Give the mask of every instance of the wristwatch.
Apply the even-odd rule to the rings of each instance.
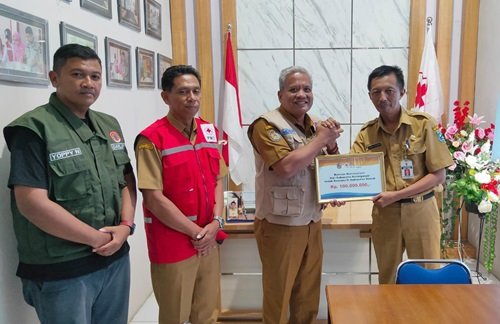
[[[219,224],[219,228],[222,229],[224,228],[224,223],[225,225],[224,219],[220,216],[214,216],[214,220],[216,220]]]
[[[132,222],[128,221],[126,221],[122,220],[119,225],[124,225],[129,227],[130,231],[130,235],[133,235],[135,230],[136,224]]]

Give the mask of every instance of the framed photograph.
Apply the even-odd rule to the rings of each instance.
[[[161,4],[153,0],[145,0],[144,3],[145,27],[145,32],[146,34],[158,39],[161,40]]]
[[[60,29],[61,45],[67,44],[74,43],[86,46],[92,48],[97,54],[98,48],[98,42],[96,36],[78,28],[68,24],[64,22],[60,22]]]
[[[49,83],[48,75],[49,67],[48,34],[48,22],[43,19],[4,5],[0,3],[0,27],[2,35],[0,38],[0,80],[45,85]]]
[[[118,11],[119,23],[124,25],[132,29],[139,31],[141,30],[140,7],[139,0],[118,0]]]
[[[226,223],[242,223],[253,222],[255,218],[255,192],[237,191],[225,191],[225,217]]]
[[[172,59],[159,53],[157,55],[158,66],[157,64],[158,69],[157,74],[158,84],[158,88],[161,89],[162,89],[161,83],[161,79],[164,71],[169,67],[172,66]]]
[[[107,85],[111,87],[122,87],[131,88],[131,46],[125,44],[107,37],[105,39],[105,51],[106,67]]]
[[[142,48],[136,47],[136,56],[137,78],[137,86],[140,88],[155,88],[155,73],[154,69],[155,63],[155,59],[154,52]]]
[[[112,7],[111,0],[80,0],[80,6],[96,14],[106,17],[110,19],[112,18]]]
[[[376,153],[349,154],[341,155],[324,155],[316,157],[316,178],[318,197],[319,203],[325,203],[334,199],[346,201],[361,200],[368,200],[385,190],[385,182],[384,159],[383,153],[379,152]]]

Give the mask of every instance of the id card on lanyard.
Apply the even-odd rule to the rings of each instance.
[[[401,173],[402,179],[407,180],[412,179],[414,178],[413,161],[409,159],[408,159],[407,155],[410,149],[409,139],[408,141],[407,139],[404,145],[404,159],[400,162],[401,168]]]

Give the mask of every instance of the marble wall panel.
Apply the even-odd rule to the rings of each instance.
[[[293,48],[293,0],[275,0],[271,1],[265,0],[237,0],[237,12],[238,34],[237,45],[238,49],[275,48]]]
[[[239,64],[238,73],[240,101],[243,123],[249,124],[262,114],[279,106],[279,101],[277,95],[279,87],[278,77],[281,70],[293,64],[293,50],[238,50],[238,57]]]
[[[351,44],[351,2],[343,0],[294,0],[295,34],[295,48],[348,48]]]
[[[369,0],[355,0],[353,3],[353,23],[352,28],[353,48],[380,47],[408,47],[409,43],[409,32],[410,0],[379,0],[375,1]]]
[[[367,121],[378,116],[378,113],[370,100],[368,95],[367,82],[369,74],[377,67],[381,65],[398,65],[402,69],[407,81],[408,49],[363,49],[361,50],[353,50],[352,65],[352,123],[363,124]],[[406,106],[407,99],[405,94],[401,101],[402,106]]]
[[[349,123],[350,89],[350,50],[333,50],[297,50],[295,53],[295,60],[296,64],[304,67],[309,70],[313,79],[314,103],[310,112],[320,118],[325,119],[329,117],[333,117],[341,123]]]

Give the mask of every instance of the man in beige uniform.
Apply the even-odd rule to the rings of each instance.
[[[313,160],[325,150],[330,154],[337,154],[338,150],[336,140],[342,131],[339,123],[330,118],[315,125],[307,113],[313,104],[312,83],[310,75],[305,69],[298,67],[290,67],[282,71],[279,78],[280,89],[278,95],[281,104],[279,108],[263,115],[251,124],[247,133],[253,146],[256,162],[256,208],[255,233],[263,270],[263,323],[268,324],[294,323],[299,324],[315,323],[319,302],[322,260],[321,207],[316,194]],[[334,201],[332,205],[341,205],[342,203]]]
[[[405,248],[409,258],[440,259],[440,216],[433,189],[445,181],[445,168],[453,163],[452,158],[433,118],[429,114],[418,112],[410,112],[402,108],[399,101],[405,93],[403,73],[398,66],[383,66],[376,68],[368,78],[369,97],[379,113],[379,117],[365,124],[359,133],[351,149],[351,153],[376,152],[384,152],[386,191],[374,197],[372,236],[379,270],[379,284],[394,283],[396,269],[401,261]]]

